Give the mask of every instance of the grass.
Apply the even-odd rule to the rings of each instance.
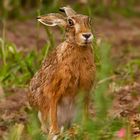
[[[38,53],[39,52],[32,51],[26,55],[21,52],[17,51],[16,47],[15,45],[10,43],[6,43],[4,47],[4,52],[2,48],[0,51],[1,57],[5,57],[5,59],[3,59],[3,64],[0,71],[0,79],[3,84],[3,85],[7,87],[11,85],[14,86],[25,86],[28,82],[30,79],[34,74],[38,68],[43,58],[48,52],[49,45],[46,45],[43,50]],[[18,79],[17,77],[18,75]]]
[[[118,0],[114,0],[103,2],[105,1],[100,1],[100,4],[98,1],[88,0],[86,4],[81,4],[77,2],[73,3],[67,1],[61,0],[62,1],[56,0],[33,0],[28,1],[16,0],[6,0],[0,2],[0,7],[2,10],[0,13],[1,15],[7,18],[14,18],[25,19],[28,17],[28,18],[41,12],[42,13],[46,12],[44,13],[54,12],[58,11],[59,7],[66,5],[72,5],[75,9],[79,9],[84,12],[82,13],[89,14],[103,16],[107,16],[111,17],[113,13],[118,13],[126,17],[138,16],[138,17],[140,16],[140,12],[135,10],[135,8],[140,2],[137,0],[128,0],[124,1]],[[22,11],[28,11],[28,16],[27,15],[27,14]],[[33,9],[38,9],[37,11]]]
[[[75,134],[71,135],[67,132],[61,134],[60,139],[67,140],[71,139],[78,140],[84,140],[82,139],[89,140],[115,140],[115,139],[119,140],[116,135],[118,131],[122,128],[126,128],[127,132],[127,136],[126,140],[132,140],[131,132],[130,131],[130,127],[126,119],[121,118],[117,119],[108,116],[108,111],[112,103],[112,98],[109,94],[109,85],[111,81],[110,77],[114,74],[114,70],[112,66],[112,63],[109,56],[110,54],[111,45],[107,42],[102,42],[98,43],[97,44],[95,40],[94,47],[94,52],[96,60],[97,70],[97,81],[104,81],[97,85],[95,90],[92,95],[92,99],[94,102],[96,116],[90,119],[85,123],[81,125],[81,117],[77,118],[76,122],[73,127],[74,127],[76,131]],[[38,52],[36,50],[32,51],[25,55],[23,52],[18,51],[14,43],[10,43],[5,41],[5,25],[3,28],[3,35],[0,39],[0,57],[1,61],[0,62],[1,66],[0,73],[0,82],[5,89],[12,88],[21,87],[26,87],[29,81],[34,74],[38,69],[43,59],[48,53],[50,49],[54,46],[55,42],[51,33],[47,28],[46,31],[49,37],[49,43],[44,45],[43,49]],[[3,136],[3,140],[21,140],[26,138],[28,140],[44,140],[47,138],[41,132],[39,127],[40,125],[36,116],[37,116],[35,112],[33,112],[27,108],[26,112],[27,112],[29,118],[26,124],[17,123],[11,124],[8,133]],[[127,8],[117,7],[117,1],[113,0],[108,9],[103,3],[99,5],[91,1],[87,6],[87,10],[81,6],[77,4],[73,5],[76,9],[80,8],[82,12],[91,15],[99,15],[103,16],[112,15],[113,11],[120,13],[125,16],[131,16],[135,14],[130,4],[133,2],[129,0],[127,4]],[[134,81],[134,75],[136,71],[140,68],[140,63],[139,59],[135,59],[126,64],[123,68],[124,73],[128,74],[125,76],[130,80]],[[43,0],[43,6],[41,0],[39,1],[36,6],[39,7],[37,11],[37,15],[45,11],[49,12],[56,11],[61,4],[54,0],[51,4],[50,0],[47,6]],[[13,0],[12,7],[17,7],[14,12],[13,10],[8,16],[9,10],[1,4],[4,14],[6,18],[14,16],[18,19],[21,15],[17,15],[18,10],[20,14],[21,14],[22,9],[26,8],[21,6],[21,1],[19,1]],[[4,25],[7,23],[4,20]],[[39,24],[37,28],[39,29]],[[81,112],[79,116],[83,113]],[[20,9],[18,8],[23,7]],[[134,5],[134,3],[131,4]]]
[[[108,117],[107,112],[109,108],[109,106],[111,106],[112,99],[107,95],[109,83],[110,83],[110,79],[98,85],[96,89],[92,95],[93,95],[94,105],[97,111],[96,112],[96,117],[93,119],[88,120],[82,127],[78,127],[80,126],[80,121],[82,120],[77,119],[75,127],[77,132],[76,135],[71,136],[67,133],[62,134],[60,139],[70,139],[74,137],[75,140],[86,139],[92,139],[94,136],[94,140],[98,140],[102,139],[106,140],[114,138],[118,130],[127,125],[125,124],[125,120],[110,118],[112,117]],[[13,44],[9,43],[5,43],[5,56],[6,64],[1,66],[0,75],[0,79],[2,84],[5,88],[9,88],[9,86],[18,87],[26,87],[30,79],[37,70],[39,67],[42,60],[49,50],[49,44],[46,45],[43,50],[38,53],[35,51],[33,51],[26,55],[21,52],[17,51],[16,46]],[[39,127],[39,123],[36,117],[37,115],[28,110],[27,111],[29,118],[28,123],[24,125],[22,124],[16,124],[10,128],[13,131],[9,131],[9,133],[5,138],[5,140],[16,140],[23,139],[26,131],[26,133],[28,138],[32,140],[32,139],[37,140],[43,140],[45,139],[44,135],[41,134]],[[94,52],[97,56],[96,55],[97,71],[97,77],[98,81],[102,80],[108,77],[112,74],[111,62],[108,56],[110,52],[111,45],[109,43],[105,42],[101,42],[98,46],[94,43]],[[2,53],[2,49],[0,50],[1,54],[1,58],[3,56]]]

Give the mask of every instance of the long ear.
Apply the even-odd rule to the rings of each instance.
[[[65,13],[68,17],[70,17],[76,14],[76,12],[70,7],[63,7],[59,9],[60,11]]]
[[[38,21],[39,21],[43,24],[49,26],[56,26],[57,25],[65,27],[66,25],[66,21],[65,16],[64,18],[61,14],[55,13],[51,13],[49,14],[37,17]]]

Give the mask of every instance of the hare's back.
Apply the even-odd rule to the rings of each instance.
[[[44,85],[45,86],[47,86],[50,82],[52,78],[54,73],[55,73],[57,65],[56,63],[57,61],[55,59],[55,55],[54,57],[55,53],[53,51],[43,62],[40,69],[38,70],[40,71],[37,71],[31,80],[29,86],[29,91],[28,95],[29,101],[31,105],[35,105],[37,102],[41,102],[39,100],[42,98],[43,94]]]

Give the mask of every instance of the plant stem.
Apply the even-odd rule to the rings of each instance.
[[[39,46],[38,41],[39,43],[39,33],[40,25],[38,21],[37,20],[37,24],[36,27],[37,25],[36,34],[37,32],[36,39],[36,51]],[[37,15],[38,16],[40,16],[40,13],[42,4],[42,0],[40,0],[38,4]]]
[[[6,25],[6,19],[4,17],[3,21],[3,25],[2,36],[1,45],[2,43],[2,54],[3,64],[6,65],[6,59],[5,46],[5,39]]]

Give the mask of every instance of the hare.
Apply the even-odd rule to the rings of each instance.
[[[91,44],[92,43],[93,35],[91,31],[90,18],[84,15],[78,14],[70,7],[63,7],[59,10],[64,13],[63,15],[56,13],[52,13],[37,17],[38,21],[39,21],[45,25],[50,26],[54,26],[58,25],[64,28],[66,32],[65,37],[65,41],[53,49],[53,50],[43,62],[40,69],[34,76],[31,80],[29,87],[29,93],[28,95],[29,103],[37,109],[42,131],[47,131],[46,124],[49,117],[49,122],[50,126],[49,131],[50,134],[55,134],[59,133],[61,126],[70,126],[72,122],[75,112],[75,104],[76,96],[79,90],[84,91],[85,112],[87,112],[91,89],[94,83],[96,68],[94,61],[93,52]]]

